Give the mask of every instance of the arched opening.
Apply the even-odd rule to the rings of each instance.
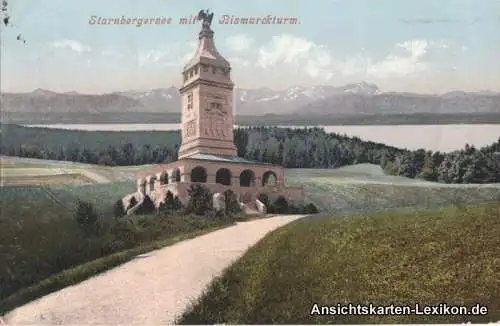
[[[173,175],[172,177],[174,182],[180,182],[181,180],[181,174],[179,169],[178,168],[173,171]]]
[[[164,185],[169,183],[169,177],[167,172],[163,172],[160,176],[160,185]]]
[[[205,168],[201,167],[202,166],[198,166],[191,170],[191,182],[206,183],[207,181],[207,174]]]
[[[277,183],[277,178],[276,174],[272,171],[268,171],[264,173],[262,179],[262,185],[265,186],[275,186]]]
[[[245,187],[249,187],[254,185],[254,172],[251,170],[247,170],[249,169],[242,171],[240,175],[240,186]]]
[[[231,178],[232,176],[231,171],[225,168],[220,168],[216,173],[216,183],[226,185],[231,185]]]
[[[155,189],[155,185],[156,177],[154,176],[153,175],[150,179],[149,185],[149,189],[150,191],[154,191]]]

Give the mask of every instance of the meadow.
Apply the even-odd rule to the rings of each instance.
[[[0,265],[10,267],[0,272],[0,312],[67,285],[81,281],[99,271],[105,270],[104,263],[111,267],[130,259],[138,252],[133,248],[140,248],[141,252],[164,245],[167,240],[189,233],[206,230],[228,224],[209,221],[200,224],[199,219],[161,219],[114,225],[113,204],[125,195],[136,190],[135,173],[151,166],[109,167],[77,163],[6,157],[1,157],[3,185],[0,189]],[[290,185],[302,185],[306,191],[306,201],[312,202],[319,208],[321,213],[310,218],[327,219],[349,216],[358,213],[367,213],[412,207],[435,207],[450,204],[486,202],[500,202],[500,184],[482,185],[447,185],[385,175],[378,165],[360,164],[336,169],[286,169],[286,182]],[[88,238],[74,220],[77,199],[92,203],[104,228],[94,236]],[[77,184],[71,179],[64,180],[67,184],[54,184],[51,179],[73,174],[92,175],[87,184]],[[23,174],[27,183],[21,186],[10,186]],[[42,175],[50,182],[39,183],[37,178]],[[91,265],[100,260],[99,267]],[[124,249],[128,254],[119,255]]]
[[[0,265],[7,267],[0,269],[0,315],[20,305],[56,290],[82,281],[89,277],[125,262],[140,254],[232,224],[232,220],[205,219],[193,216],[169,215],[159,215],[154,219],[139,217],[134,219],[122,218],[116,219],[114,213],[114,203],[125,195],[136,190],[134,177],[136,169],[145,167],[131,167],[111,168],[63,162],[10,158],[2,158],[2,180],[3,184],[0,188]],[[90,228],[79,224],[75,219],[78,200],[90,203],[97,213],[97,224]],[[51,180],[76,173],[84,174],[90,172],[95,174],[98,180],[90,180],[88,184],[78,184],[70,179],[65,180],[69,184],[54,184]],[[6,186],[24,173],[27,184],[20,186]],[[40,175],[47,178],[48,183],[42,184],[38,183]],[[58,170],[56,174],[49,174],[54,170]]]
[[[463,206],[454,206],[431,210],[414,210],[355,215],[348,219],[301,219],[277,230],[268,235],[211,283],[203,295],[193,302],[178,320],[178,324],[333,324],[430,323],[497,322],[500,318],[500,279],[498,275],[500,268],[500,222],[500,203]],[[313,308],[316,302],[320,307],[352,304],[397,305],[437,305],[442,303],[471,307],[477,303],[488,307],[488,314],[480,316],[464,315],[354,315],[315,315]]]
[[[360,164],[353,166],[349,166],[337,169],[286,169],[286,181],[288,185],[304,187],[307,201],[315,203],[322,213],[330,216],[341,217],[356,213],[366,213],[383,211],[391,209],[408,208],[431,208],[445,205],[490,202],[500,202],[500,184],[465,185],[461,184],[443,184],[395,176],[385,175],[380,167],[372,164]]]
[[[395,176],[385,175],[379,166],[371,164],[359,164],[335,169],[286,169],[286,183],[291,186],[303,186],[306,191],[306,200],[315,203],[322,213],[339,215],[360,212],[374,212],[388,209],[410,207],[433,207],[450,204],[500,201],[500,184],[443,184]],[[84,177],[90,174],[94,178],[85,185],[78,184],[70,179],[64,184],[51,184],[50,180],[45,184],[40,185],[35,178],[24,177],[28,183],[21,187],[0,187],[1,196],[0,203],[3,207],[2,218],[10,215],[29,214],[31,207],[47,207],[43,210],[57,215],[51,207],[73,209],[75,200],[80,199],[90,202],[104,215],[109,215],[113,204],[117,199],[136,190],[135,174],[139,171],[148,169],[152,165],[116,167],[110,167],[87,164],[19,158],[2,157],[2,181],[4,185],[15,185],[19,175],[26,175],[25,171],[49,177],[52,172],[52,178],[59,178],[65,175],[78,175]]]

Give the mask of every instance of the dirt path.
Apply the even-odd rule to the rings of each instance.
[[[191,300],[200,296],[213,277],[219,274],[235,260],[242,256],[245,251],[256,243],[269,232],[301,217],[301,215],[290,215],[245,222],[158,250],[138,257],[130,262],[76,285],[58,291],[19,308],[3,317],[8,324],[24,324],[28,323],[47,324],[172,324],[177,315],[183,312]]]

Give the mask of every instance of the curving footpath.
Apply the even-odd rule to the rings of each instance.
[[[199,297],[214,277],[219,275],[234,261],[242,256],[247,249],[255,244],[269,232],[300,218],[305,215],[287,215],[245,222],[139,256],[135,259],[118,267],[73,286],[62,289],[16,309],[4,316],[4,322],[8,324],[160,324],[172,324],[177,316],[183,312],[191,301]]]

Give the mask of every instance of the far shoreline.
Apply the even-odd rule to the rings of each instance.
[[[418,125],[447,125],[460,124],[464,125],[481,124],[500,124],[500,112],[498,113],[462,113],[446,114],[426,113],[404,114],[373,114],[335,115],[302,114],[278,115],[272,114],[249,116],[251,115],[236,115],[234,121],[236,125],[245,126],[373,126]],[[47,114],[39,112],[2,112],[2,124],[32,125],[75,124],[95,125],[112,124],[179,124],[181,119],[178,113],[129,112],[113,113],[100,113],[93,115],[78,113]]]

